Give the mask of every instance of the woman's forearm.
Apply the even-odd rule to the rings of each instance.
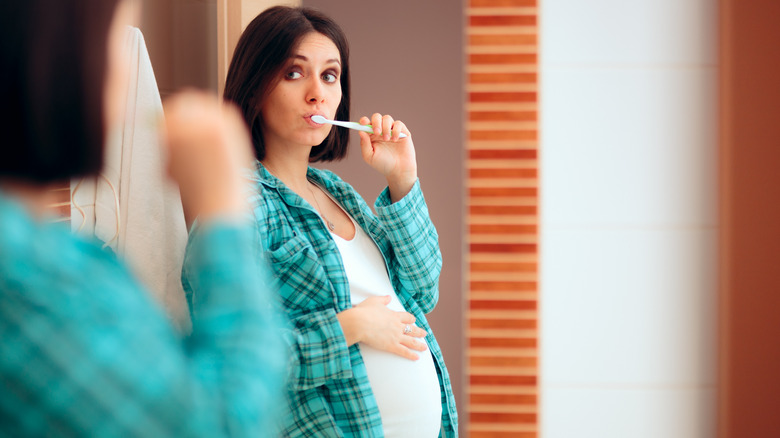
[[[351,346],[361,341],[361,332],[360,309],[355,307],[337,313],[337,317],[343,331],[347,346]]]

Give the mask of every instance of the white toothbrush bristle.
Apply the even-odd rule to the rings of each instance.
[[[311,120],[315,122],[316,123],[323,124],[327,121],[326,120],[323,116],[319,115],[313,115],[312,117],[311,115]]]

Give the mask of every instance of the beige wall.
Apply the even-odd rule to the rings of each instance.
[[[163,97],[175,90],[184,87],[194,87],[217,90],[217,39],[216,0],[143,0],[142,18],[139,26],[144,36],[160,91]]]
[[[217,76],[219,92],[221,95],[234,48],[243,30],[260,12],[272,6],[279,5],[296,6],[300,5],[300,0],[216,0],[217,39]]]
[[[301,0],[241,0],[241,21],[242,29],[246,27],[258,14],[267,8],[277,5],[298,6],[301,4]]]
[[[142,0],[143,10],[140,28],[144,35],[162,97],[181,87],[196,87],[221,92],[233,49],[243,29],[257,14],[266,8],[278,4],[294,6],[300,4],[300,0]]]

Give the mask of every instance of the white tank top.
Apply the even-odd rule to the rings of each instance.
[[[385,437],[419,438],[438,437],[441,425],[442,408],[440,387],[432,355],[429,349],[418,353],[420,357],[416,362],[360,343],[359,347],[366,367],[369,380],[381,415]],[[396,311],[405,311],[391,284],[383,256],[374,242],[353,220],[356,231],[355,237],[348,241],[332,233],[342,257],[349,284],[353,306],[372,296],[391,296],[390,309]],[[424,343],[424,338],[416,338]]]

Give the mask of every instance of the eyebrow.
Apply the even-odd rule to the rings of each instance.
[[[293,56],[293,58],[300,59],[304,61],[309,61],[309,60],[306,56],[298,54],[297,54]],[[334,58],[326,60],[326,63],[336,63],[340,65],[341,65],[340,60],[335,58]]]

